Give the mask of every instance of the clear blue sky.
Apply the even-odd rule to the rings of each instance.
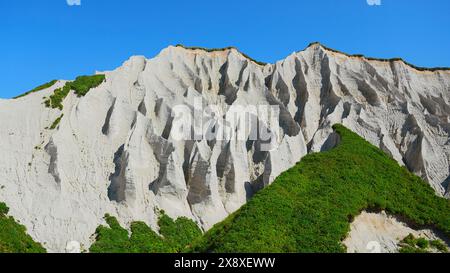
[[[81,6],[69,6],[65,0],[0,0],[0,97],[9,98],[52,79],[74,79],[77,75],[91,74],[96,70],[107,70],[115,68],[132,55],[156,56],[162,48],[180,43],[190,46],[217,47],[234,46],[259,61],[272,62],[282,59],[294,51],[300,50],[313,41],[319,41],[332,48],[351,53],[359,53],[380,58],[401,57],[418,66],[450,66],[450,0],[381,0],[381,6],[369,6],[366,0],[296,0],[287,1],[245,0],[172,1],[128,0],[81,0]]]

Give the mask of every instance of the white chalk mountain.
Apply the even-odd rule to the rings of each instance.
[[[419,69],[400,60],[379,60],[347,55],[315,43],[275,64],[262,64],[252,60],[235,49],[208,50],[169,46],[153,59],[138,56],[132,57],[116,70],[101,72],[107,79],[99,86],[92,89],[82,98],[72,92],[63,100],[63,110],[47,108],[43,101],[66,82],[60,80],[50,88],[16,99],[0,101],[0,200],[10,206],[10,214],[26,226],[31,236],[50,251],[63,252],[69,242],[77,241],[88,247],[97,226],[102,223],[105,212],[116,216],[124,226],[135,220],[143,220],[156,229],[156,208],[163,209],[171,217],[186,216],[196,221],[205,230],[243,205],[257,190],[273,181],[275,177],[292,166],[308,153],[329,149],[337,140],[330,126],[341,123],[385,151],[400,163],[429,182],[439,196],[448,195],[450,175],[450,71],[446,69]],[[175,141],[171,136],[174,106],[186,105],[194,110],[193,101],[199,97],[204,105],[217,105],[223,114],[232,105],[275,105],[280,107],[279,123],[281,134],[276,149],[267,152],[261,149],[262,141],[242,140],[197,140]],[[56,129],[48,129],[63,112],[64,116]]]

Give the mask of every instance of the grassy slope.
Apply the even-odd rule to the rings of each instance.
[[[5,204],[0,202],[0,253],[42,253],[46,251],[40,244],[33,241],[31,237],[27,234],[24,226],[19,224],[15,221],[13,217],[7,215],[9,209]]]
[[[336,148],[327,152],[312,154],[305,157],[294,167],[280,175],[273,184],[257,194],[242,208],[214,227],[194,243],[190,251],[195,252],[342,252],[346,249],[341,243],[349,231],[349,222],[364,209],[385,209],[389,212],[401,216],[416,226],[434,226],[450,236],[450,201],[436,196],[431,187],[418,177],[413,175],[381,151],[341,125],[333,127],[341,137],[341,144]]]

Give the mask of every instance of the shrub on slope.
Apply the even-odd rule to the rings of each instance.
[[[438,197],[428,184],[399,165],[380,150],[341,125],[335,125],[334,128],[341,138],[341,142],[335,149],[325,152],[307,155],[294,167],[280,175],[273,184],[257,193],[246,205],[222,222],[216,225],[201,238],[197,240],[188,251],[195,252],[344,252],[345,248],[341,242],[346,236],[350,228],[349,222],[364,209],[382,209],[402,217],[412,225],[423,227],[428,226],[438,228],[450,237],[450,200]]]
[[[116,218],[106,214],[105,219],[109,227],[99,226],[96,231],[96,242],[90,247],[90,252],[95,253],[174,253],[182,251],[188,244],[201,235],[201,231],[193,221],[183,217],[179,218],[174,221],[162,211],[158,223],[160,229],[161,237],[143,222],[133,222],[131,225],[131,235],[130,237],[127,230],[120,226]]]
[[[26,228],[22,225],[18,224],[13,217],[7,215],[9,209],[5,204],[0,202],[0,253],[41,253],[46,252],[42,245],[33,241],[33,240],[26,232]]]
[[[84,96],[88,93],[90,89],[97,87],[105,80],[105,75],[101,74],[90,76],[80,76],[76,78],[74,82],[68,82],[61,88],[56,89],[52,95],[48,99],[44,101],[46,107],[57,108],[61,110],[63,109],[62,103],[71,90],[74,90],[75,94],[79,97]]]

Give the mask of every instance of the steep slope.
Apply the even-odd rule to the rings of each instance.
[[[9,210],[9,209],[5,204],[0,202],[0,253],[42,253],[46,250],[38,243],[34,242],[30,236],[26,232],[26,228],[15,221],[13,217],[7,215]]]
[[[450,219],[448,215],[450,201],[436,196],[430,186],[418,177],[413,175],[384,153],[344,127],[336,124],[335,128],[340,138],[338,146],[330,151],[308,155],[301,162],[278,177],[273,184],[258,193],[243,207],[207,232],[203,238],[194,244],[190,251],[199,252],[341,252],[345,250],[341,242],[346,236],[349,230],[349,222],[364,209],[385,210],[406,220],[415,227],[435,227],[450,237]]]
[[[450,70],[419,70],[398,60],[374,60],[341,54],[314,43],[303,51],[294,53],[276,64],[257,63],[233,48],[209,51],[170,46],[153,59],[135,56],[113,71],[105,71],[93,78],[78,78],[75,82],[59,81],[41,87],[25,96],[12,100],[0,100],[0,148],[5,156],[0,158],[0,199],[10,206],[12,215],[25,225],[34,239],[45,243],[49,251],[64,251],[66,244],[75,240],[89,247],[89,238],[99,224],[104,224],[103,216],[108,213],[116,217],[124,227],[135,221],[143,221],[157,230],[155,209],[160,208],[173,218],[184,216],[195,220],[205,231],[243,205],[255,192],[271,183],[280,173],[291,167],[306,154],[328,149],[337,140],[330,126],[335,123],[342,123],[388,153],[396,160],[429,182],[438,195],[445,195],[448,190],[450,149],[449,134]],[[183,140],[174,140],[175,110],[184,105],[194,115],[192,125],[186,121],[188,131],[196,131],[197,123],[228,117],[231,106],[278,106],[277,122],[265,122],[259,113],[248,112],[248,119],[263,123],[258,128],[270,127],[269,150],[264,139],[251,140],[250,136],[257,130],[253,127],[239,139],[205,139],[197,136]],[[227,128],[232,132],[237,131],[239,122]]]

